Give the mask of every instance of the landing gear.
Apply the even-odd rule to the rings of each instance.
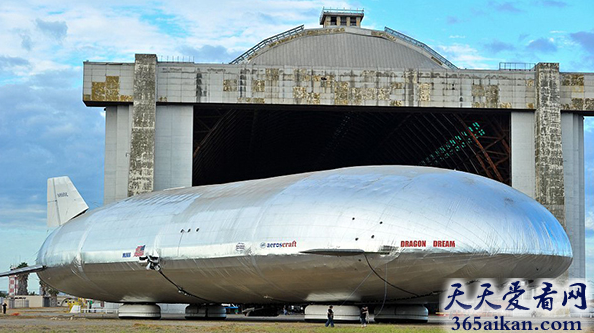
[[[153,303],[139,304],[141,303],[126,303],[120,306],[118,316],[122,319],[161,319],[161,310],[159,306]]]
[[[381,312],[376,312],[374,318],[375,323],[387,322],[409,322],[426,323],[428,320],[428,310],[423,305],[417,304],[412,305],[388,305],[381,309]],[[380,311],[380,308],[376,308],[376,311]]]
[[[226,319],[226,311],[225,307],[218,305],[203,305],[191,304],[186,307],[185,312],[185,319],[199,319],[218,320],[222,320]]]

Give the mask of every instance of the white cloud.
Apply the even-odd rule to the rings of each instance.
[[[587,279],[594,279],[594,239],[592,238],[586,237],[585,242],[586,265],[586,275]]]
[[[585,222],[585,227],[587,230],[591,230],[594,231],[594,211],[591,210],[586,213]]]
[[[22,228],[23,230],[32,229],[41,229],[45,230],[46,216],[46,207],[38,204],[32,204],[13,203],[9,204],[0,204],[0,225],[3,229],[9,227]]]
[[[343,8],[354,8],[345,1],[264,1],[237,2],[227,0],[212,2],[207,6],[200,2],[188,2],[180,0],[175,0],[168,3],[160,9],[166,14],[172,15],[178,18],[179,24],[187,28],[188,36],[185,41],[189,47],[200,47],[204,45],[213,45],[213,41],[217,41],[217,46],[222,46],[232,51],[243,51],[256,44],[263,39],[302,24],[308,27],[319,27],[318,18],[322,7]],[[194,15],[199,11],[201,15]]]
[[[25,58],[33,65],[27,70],[22,70],[16,74],[20,76],[34,75],[50,70],[57,70],[80,66],[80,62],[93,57],[108,60],[124,56],[130,61],[135,53],[164,51],[176,49],[168,36],[149,22],[142,21],[140,16],[145,10],[143,5],[131,10],[110,10],[105,8],[103,3],[96,3],[96,7],[77,2],[68,7],[61,4],[54,6],[37,6],[35,1],[26,1],[20,6],[5,6],[0,14],[0,23],[4,27],[0,31],[0,42],[3,46],[0,55]]]
[[[139,1],[128,1],[124,4],[111,0],[96,2],[63,1],[49,5],[44,1],[27,0],[20,2],[9,2],[0,13],[0,42],[3,46],[0,55],[25,58],[33,65],[27,68],[19,68],[15,75],[21,77],[46,71],[70,68],[83,60],[100,61],[133,61],[134,53],[151,53],[168,56],[178,56],[182,47],[198,49],[206,45],[225,48],[228,53],[237,54],[241,53],[265,38],[304,23],[311,27],[318,27],[317,19],[322,7],[347,8],[351,7],[347,1],[267,1],[261,0],[249,2],[226,0],[212,2],[198,1],[189,2],[180,0],[143,2]],[[219,61],[221,57],[216,56],[209,61]]]
[[[479,51],[466,44],[453,44],[451,45],[439,45],[438,50],[450,61],[460,68],[487,69],[493,69],[492,63],[495,59],[485,57],[479,54]]]

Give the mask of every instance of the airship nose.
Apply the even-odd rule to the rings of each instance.
[[[433,246],[430,251],[452,256],[451,262],[459,265],[459,269],[450,268],[450,272],[455,271],[451,277],[471,276],[489,278],[546,278],[559,276],[568,268],[572,261],[572,251],[569,239],[564,229],[554,216],[542,205],[528,196],[502,183],[478,175],[448,170],[434,169],[425,173],[417,174],[397,200],[404,211],[410,216],[404,227],[405,239],[427,239]],[[427,222],[421,223],[421,218]]]
[[[506,185],[483,177],[456,172],[461,181],[452,186],[460,186],[454,191],[467,194],[466,201],[459,204],[467,208],[459,210],[460,214],[469,213],[468,217],[461,216],[455,221],[473,221],[455,229],[460,231],[470,251],[487,254],[482,274],[496,277],[551,278],[559,276],[568,268],[572,261],[573,255],[569,239],[562,225],[545,207],[530,197]]]

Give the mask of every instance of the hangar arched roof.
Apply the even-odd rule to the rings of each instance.
[[[369,68],[403,68],[426,69],[451,69],[455,67],[444,58],[425,45],[404,35],[387,33],[388,28],[384,31],[380,31],[351,27],[330,27],[317,29],[297,30],[290,34],[285,34],[282,39],[277,39],[266,43],[267,39],[258,45],[264,44],[257,49],[246,52],[251,54],[242,55],[234,63],[240,62],[256,65],[283,66],[336,67]]]

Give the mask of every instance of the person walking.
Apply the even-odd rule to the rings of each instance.
[[[6,314],[7,304],[4,302],[2,305],[2,310],[3,314]]]
[[[329,325],[332,327],[334,327],[334,314],[333,307],[331,304],[328,309],[327,315],[328,319],[326,323],[325,322],[325,327],[328,327]]]
[[[360,317],[361,327],[364,328],[366,327],[369,320],[369,311],[367,306],[363,306],[360,311]]]

